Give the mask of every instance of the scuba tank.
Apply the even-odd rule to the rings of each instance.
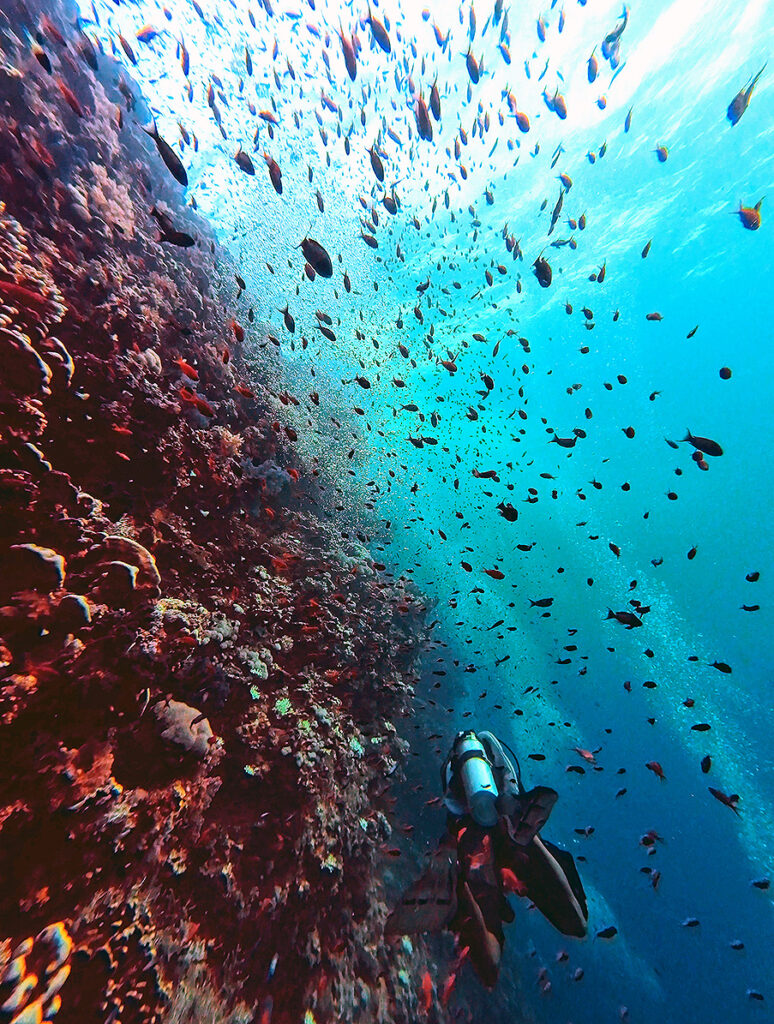
[[[491,827],[497,823],[498,815],[495,804],[498,796],[498,791],[485,749],[473,730],[458,734],[455,740],[452,767],[453,771],[459,773],[470,813],[476,823],[483,827]]]

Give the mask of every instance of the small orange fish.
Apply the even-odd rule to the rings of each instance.
[[[41,161],[49,168],[53,169],[56,165],[56,161],[47,149],[39,140],[33,139],[30,144]]]
[[[452,972],[449,976],[444,984],[441,1001],[443,1006],[447,1005],[457,978],[456,972]]]
[[[646,763],[646,767],[654,773],[657,777],[663,781],[666,781],[666,777],[664,773],[663,769],[661,765],[658,761],[650,761]]]
[[[459,953],[456,960],[453,964],[453,970],[458,971],[464,962],[468,955],[470,951],[470,946],[465,946]]]
[[[255,398],[254,392],[246,385],[240,382],[234,386],[234,390],[244,397],[251,398]]]
[[[184,404],[191,406],[204,415],[211,417],[215,417],[215,411],[206,399],[184,386],[179,389],[179,394]]]
[[[159,33],[152,25],[146,24],[136,33],[136,37],[139,42],[148,43],[154,39]]]
[[[198,371],[194,368],[181,357],[172,361],[178,366],[181,372],[187,377],[194,381],[199,381],[199,376]]]
[[[491,859],[491,840],[488,834],[482,839],[481,849],[469,857],[468,862],[468,870],[471,871],[477,870],[485,866]]]
[[[233,331],[236,340],[239,344],[243,343],[245,334],[244,333],[244,328],[234,319],[232,319],[230,325]]]
[[[272,1016],[273,1004],[273,999],[271,996],[267,996],[263,1003],[261,1013],[259,1020],[259,1024],[270,1024]]]
[[[432,1003],[432,998],[433,988],[432,979],[428,970],[423,974],[421,989],[421,1004],[422,1010],[425,1014],[429,1013]]]
[[[67,85],[64,84],[61,80],[57,80],[57,85],[63,97],[74,113],[80,118],[84,118],[86,114],[83,108],[77,98]]]
[[[739,91],[727,108],[727,117],[732,126],[736,125],[747,108],[756,85],[766,66],[765,63],[758,73],[750,80],[748,84]]]
[[[506,890],[515,893],[520,896],[526,896],[527,892],[527,887],[515,874],[511,869],[506,867],[501,869],[500,873],[503,885]]]
[[[761,224],[761,207],[763,198],[753,207],[745,207],[740,203],[739,211],[736,211],[744,227],[749,230],[757,230]]]
[[[59,30],[47,16],[43,14],[40,19],[40,27],[43,32],[62,47],[67,49],[67,43]]]

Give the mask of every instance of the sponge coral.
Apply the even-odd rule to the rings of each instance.
[[[162,739],[181,748],[199,758],[204,758],[210,749],[213,734],[209,721],[196,709],[180,701],[172,700],[166,702],[162,701],[154,705],[153,711],[160,727]]]

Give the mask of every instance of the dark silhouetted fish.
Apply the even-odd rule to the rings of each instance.
[[[181,247],[192,247],[195,243],[195,238],[186,232],[176,230],[170,218],[154,206],[149,211],[159,225],[160,236],[159,241],[166,242]]]
[[[546,288],[550,287],[552,280],[552,271],[549,263],[540,255],[533,264],[534,272],[541,287]]]
[[[723,456],[723,449],[717,442],[711,439],[699,436],[693,436],[689,429],[683,441],[691,444],[696,449],[706,454],[715,457]]]
[[[184,167],[180,159],[174,151],[169,145],[158,133],[155,120],[151,129],[143,127],[143,131],[151,137],[156,144],[159,153],[166,166],[178,182],[184,186],[188,186],[188,178]]]
[[[727,108],[727,118],[730,122],[732,126],[736,125],[741,118],[748,106],[752,95],[758,80],[766,67],[766,62],[750,81],[748,85],[742,88],[736,95]]]

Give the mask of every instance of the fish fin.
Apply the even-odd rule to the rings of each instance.
[[[768,62],[766,61],[759,71],[752,77],[749,87],[745,91],[748,97],[749,98],[759,79],[766,67]]]

